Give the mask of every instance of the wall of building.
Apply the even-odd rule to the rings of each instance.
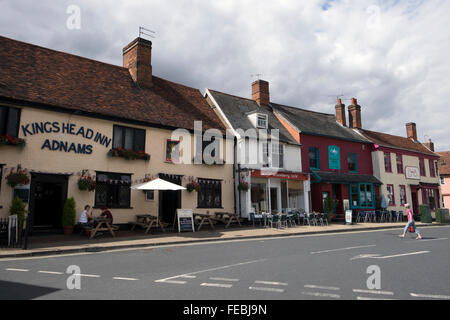
[[[68,197],[74,197],[76,202],[77,218],[86,204],[95,205],[95,192],[80,191],[77,184],[78,178],[77,173],[86,169],[92,176],[97,171],[116,173],[130,173],[133,181],[143,179],[148,175],[155,176],[160,173],[184,175],[183,185],[188,184],[187,177],[218,179],[223,180],[222,187],[222,203],[224,211],[234,212],[234,195],[233,168],[232,164],[218,165],[202,165],[176,164],[165,162],[166,140],[171,138],[172,131],[128,124],[51,111],[46,111],[28,107],[22,109],[20,123],[19,137],[26,139],[26,145],[22,148],[11,146],[2,146],[0,163],[5,164],[4,168],[16,167],[19,163],[22,168],[47,173],[75,173],[70,176],[68,184]],[[147,161],[141,160],[127,160],[123,158],[107,156],[108,151],[112,148],[113,130],[114,124],[137,128],[146,129],[145,152],[151,155],[151,159]],[[127,223],[134,220],[134,215],[146,213],[158,215],[158,193],[155,191],[155,200],[146,201],[144,191],[131,190],[131,209],[111,209],[114,216],[114,223]],[[87,154],[59,151],[52,151],[43,146],[47,138],[51,145],[53,140],[79,144],[92,152]],[[0,218],[9,215],[9,209],[12,199],[13,189],[6,183],[5,172],[1,181],[0,198]],[[40,122],[58,123],[60,129],[58,133],[53,132],[34,134],[28,133],[32,130],[31,123]],[[197,209],[197,192],[182,191],[182,208],[191,208],[198,212],[206,212],[207,209]],[[90,128],[94,134],[92,138],[85,137],[80,133],[76,134],[82,126],[85,132]],[[66,126],[72,124],[75,134],[62,133],[62,123]],[[94,141],[97,132],[106,137],[103,144]],[[191,149],[194,156],[194,139],[192,135]],[[48,132],[53,126],[47,125]],[[30,131],[23,130],[22,125]],[[96,209],[96,215],[101,212]],[[222,139],[220,143],[224,145]]]
[[[441,187],[441,192],[443,200],[444,207],[450,209],[450,175],[444,175],[444,183],[440,185]]]
[[[387,185],[391,183],[394,187],[395,206],[389,206],[388,210],[401,210],[405,211],[404,207],[400,205],[400,185],[406,185],[406,202],[410,204],[412,203],[411,193],[411,189],[410,185],[418,185],[421,181],[422,183],[439,184],[439,177],[431,177],[430,174],[429,165],[428,161],[438,160],[432,157],[424,155],[420,155],[420,157],[424,158],[426,176],[421,176],[420,179],[408,179],[405,174],[406,172],[405,167],[415,167],[419,169],[419,155],[409,152],[404,152],[400,150],[392,149],[381,149],[383,150],[374,151],[372,155],[374,166],[374,174],[383,184],[380,189],[380,193],[385,196],[387,201]],[[386,172],[384,164],[384,154],[385,150],[391,152],[391,162],[392,172]],[[402,154],[404,173],[397,173],[397,169],[396,154]],[[422,192],[418,191],[418,199],[419,205],[424,203],[422,195]]]

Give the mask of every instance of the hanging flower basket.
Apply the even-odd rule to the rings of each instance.
[[[3,145],[9,145],[23,147],[25,144],[25,140],[20,138],[13,138],[7,134],[5,135],[0,135],[0,146]]]
[[[194,190],[198,192],[200,191],[200,184],[196,181],[192,181],[190,182],[186,185],[186,188],[189,193],[190,192],[194,191]]]
[[[83,191],[86,190],[90,191],[94,191],[96,187],[96,182],[92,177],[88,176],[83,176],[79,178],[78,183],[78,188]]]
[[[238,185],[238,190],[243,191],[247,191],[249,188],[249,186],[247,182],[240,182]]]
[[[7,184],[11,186],[13,188],[19,185],[28,185],[30,182],[30,180],[27,174],[24,170],[19,169],[17,172],[12,172],[6,176]]]
[[[108,156],[113,157],[122,157],[128,160],[134,160],[139,159],[146,160],[146,161],[150,160],[150,155],[141,150],[141,151],[136,152],[136,151],[130,149],[128,150],[118,147],[119,148],[114,148],[109,150],[108,152]]]

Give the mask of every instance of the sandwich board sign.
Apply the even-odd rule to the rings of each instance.
[[[346,210],[345,213],[345,220],[346,224],[352,224],[352,210]]]
[[[194,223],[194,221],[192,209],[177,209],[177,210],[178,232],[185,231],[190,231],[195,232]]]

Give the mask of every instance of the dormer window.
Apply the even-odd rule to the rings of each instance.
[[[266,129],[267,129],[267,115],[262,114],[258,114],[257,117],[257,128]]]

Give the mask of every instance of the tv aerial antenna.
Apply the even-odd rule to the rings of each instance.
[[[256,73],[258,74],[252,74],[251,76],[252,78],[255,77],[259,80],[262,78],[260,77],[264,75],[260,73]]]
[[[155,38],[155,34],[156,32],[140,26],[139,29],[139,37],[141,37],[143,35],[153,38]]]

